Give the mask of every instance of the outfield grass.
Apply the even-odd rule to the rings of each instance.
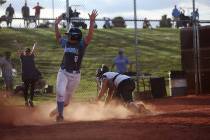
[[[96,30],[94,36],[93,40],[87,49],[82,66],[82,78],[80,86],[77,91],[75,95],[76,99],[86,100],[96,95],[95,74],[96,68],[100,66],[103,63],[112,66],[112,60],[117,54],[119,48],[125,48],[125,53],[131,61],[135,61],[136,48],[134,44],[134,30],[132,29],[115,28],[110,30],[100,29]],[[36,49],[36,62],[37,66],[42,73],[44,77],[50,85],[55,85],[57,71],[58,71],[61,60],[62,59],[63,51],[56,43],[54,35],[54,31],[51,29],[34,29],[30,30],[26,29],[0,29],[0,53],[7,51],[12,51],[12,56],[15,66],[18,71],[18,75],[16,78],[16,83],[20,83],[20,63],[19,59],[16,54],[17,48],[13,41],[13,40],[17,40],[21,43],[23,48],[32,46],[35,39],[38,43],[38,47]],[[138,39],[139,45],[137,46],[140,51],[139,57],[141,73],[142,72],[150,73],[155,76],[163,76],[167,78],[169,70],[177,70],[181,69],[180,48],[180,41],[179,30],[177,29],[160,28],[151,30],[145,29],[138,30]],[[87,33],[87,31],[83,31],[83,35]],[[135,67],[132,68],[135,70]]]

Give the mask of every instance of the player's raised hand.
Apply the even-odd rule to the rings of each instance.
[[[90,19],[90,21],[95,21],[96,16],[97,18],[98,12],[96,9],[94,9],[91,14],[88,14]]]
[[[36,40],[32,48],[33,51],[37,45],[37,44]]]

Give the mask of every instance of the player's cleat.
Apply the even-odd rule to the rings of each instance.
[[[58,114],[57,108],[56,108],[52,110],[49,115],[51,117],[57,116]]]
[[[150,115],[152,112],[146,108],[143,104],[137,104],[133,102],[129,102],[131,103],[128,103],[126,107],[127,107],[131,112],[143,115]]]
[[[62,115],[58,115],[56,118],[56,122],[63,122],[64,118]]]
[[[28,102],[30,106],[30,107],[34,107],[33,101],[29,100]]]

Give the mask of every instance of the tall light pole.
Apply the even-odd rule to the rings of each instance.
[[[53,16],[53,20],[55,18],[54,15],[54,0],[52,0],[52,8]]]
[[[195,13],[195,0],[192,0],[193,10],[192,16],[193,24],[193,40],[194,56],[194,64],[195,76],[194,74],[195,80],[195,92],[196,94],[200,94],[202,91],[201,75],[200,64],[200,51],[199,36],[198,21],[196,20],[198,20]]]
[[[140,70],[139,59],[138,61],[140,52],[138,46],[137,30],[137,17],[136,4],[136,0],[134,0],[134,26],[135,30],[134,34],[135,40],[135,46],[136,60],[136,72],[137,76],[136,74],[137,78],[137,93],[141,92],[140,91],[139,82]]]
[[[68,31],[69,27],[69,0],[66,0],[66,14],[67,22],[67,26],[66,26]]]

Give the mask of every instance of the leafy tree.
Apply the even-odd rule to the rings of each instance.
[[[171,19],[166,17],[168,16],[167,15],[163,15],[161,20],[160,23],[160,27],[172,27]]]
[[[6,3],[6,0],[0,0],[0,5],[4,5],[2,4]]]
[[[115,17],[112,21],[113,26],[116,27],[124,27],[125,29],[126,26],[124,18],[119,16],[120,17]]]

